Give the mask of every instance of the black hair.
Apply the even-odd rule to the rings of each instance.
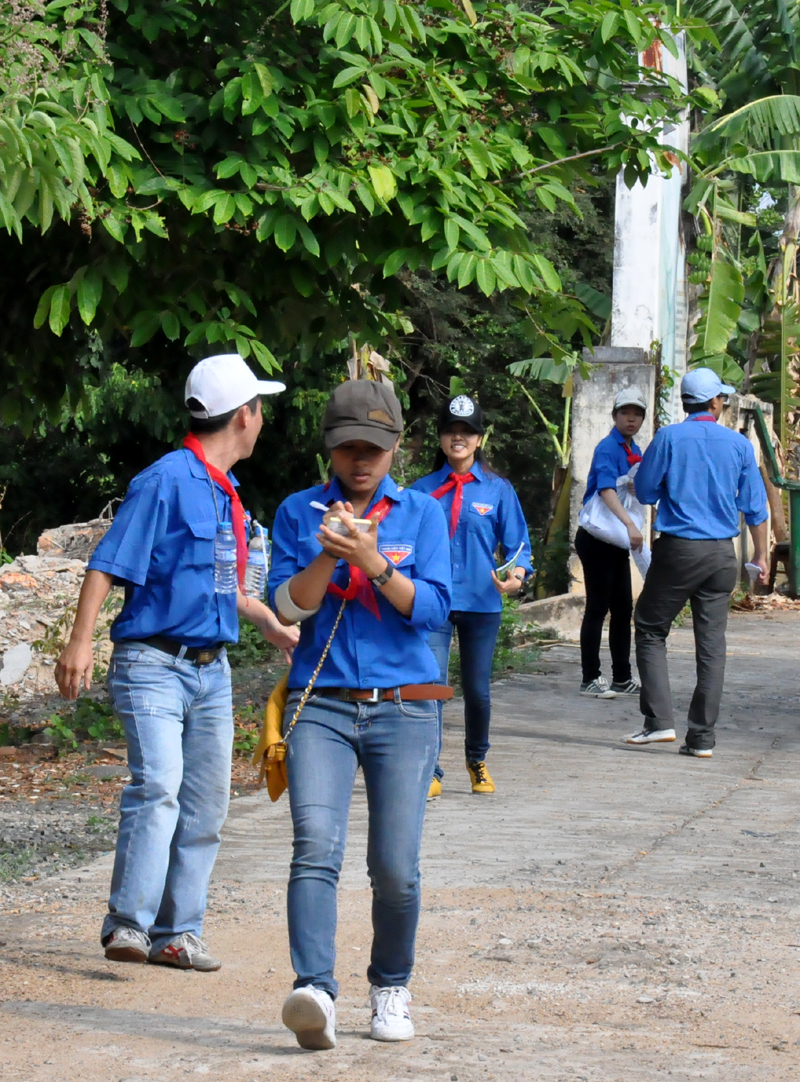
[[[694,414],[704,412],[709,412],[713,399],[702,403],[697,403],[683,402],[683,409],[688,414]]]
[[[502,476],[491,465],[481,447],[475,450],[474,458],[476,462],[480,463],[484,470],[497,476]],[[440,445],[435,454],[432,473],[441,469],[447,461],[447,457]]]
[[[221,431],[227,427],[241,407],[240,406],[223,414],[212,418],[198,418],[191,415],[189,427],[190,432],[197,435],[202,434],[209,435]],[[191,396],[186,403],[189,410],[199,411],[204,409],[203,403]],[[260,396],[258,395],[245,404],[249,408],[250,414],[255,414],[258,408]]]

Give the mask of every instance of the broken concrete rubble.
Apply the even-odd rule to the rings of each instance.
[[[39,729],[62,704],[53,679],[54,663],[68,636],[89,554],[109,525],[107,520],[100,519],[87,523],[74,524],[46,531],[40,539],[38,555],[21,555],[0,569],[0,688],[3,694],[0,704],[0,724],[31,729]],[[114,612],[102,614],[96,652],[97,661],[102,664],[110,654],[108,631]]]

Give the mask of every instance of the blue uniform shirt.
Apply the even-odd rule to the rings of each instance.
[[[439,667],[427,643],[427,632],[442,625],[449,611],[451,582],[447,545],[447,527],[437,502],[408,489],[401,491],[388,475],[379,485],[373,503],[386,496],[394,502],[391,510],[378,527],[378,548],[395,567],[414,581],[416,590],[412,613],[406,618],[375,589],[380,621],[357,600],[349,600],[330,650],[317,681],[318,687],[381,688],[439,681]],[[269,577],[269,600],[274,609],[274,592],[284,582],[309,565],[322,550],[317,538],[323,513],[309,505],[312,500],[328,504],[345,498],[336,479],[326,488],[322,484],[294,494],[280,504],[273,524],[272,561]],[[302,622],[300,641],[294,652],[289,681],[290,688],[305,688],[319,660],[342,602],[339,598],[327,593],[318,614]],[[345,589],[350,579],[346,562],[339,560],[331,582]]]
[[[618,478],[627,474],[631,468],[627,455],[627,447],[623,436],[615,426],[609,435],[603,438],[595,448],[583,502],[585,504],[596,492],[609,488],[616,490],[616,483]],[[637,444],[632,441],[630,451],[641,456],[642,452]]]
[[[766,491],[757,466],[752,446],[744,436],[719,424],[701,420],[711,414],[692,414],[683,421],[660,429],[646,451],[634,482],[637,497],[642,504],[658,504],[655,530],[688,539],[723,539],[739,535],[739,512],[743,514],[748,525],[758,525],[767,519]]]
[[[494,554],[499,544],[508,560],[524,542],[523,548],[515,564],[532,573],[530,546],[527,525],[517,496],[511,484],[475,462],[470,470],[477,479],[462,486],[463,502],[457,530],[449,542],[453,582],[452,611],[497,612],[502,610],[502,599],[492,582],[491,571],[496,567]],[[418,480],[412,487],[430,494],[446,482],[453,469],[446,463],[441,469]],[[449,527],[451,506],[455,489],[451,489],[439,501]]]
[[[188,450],[183,449],[167,454],[134,478],[109,530],[94,551],[87,568],[113,575],[117,585],[125,586],[125,602],[110,631],[113,642],[145,639],[158,634],[192,647],[238,641],[237,596],[214,593],[214,545],[218,524],[211,484],[204,465]],[[231,521],[230,500],[218,485],[213,485],[220,519]]]

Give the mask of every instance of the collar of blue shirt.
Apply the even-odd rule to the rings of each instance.
[[[371,502],[371,506],[385,496],[396,502],[400,500],[401,492],[391,476],[386,475],[379,485]],[[337,501],[346,502],[347,498],[342,492],[338,478],[334,477],[325,492],[325,501],[329,504]]]
[[[205,465],[200,461],[194,453],[184,448],[184,453],[190,473],[197,479],[208,480],[209,478]],[[227,475],[229,479],[234,487],[239,487],[239,484],[232,472],[229,470]]]
[[[446,460],[444,464],[433,476],[438,480],[444,483],[452,472],[452,468]],[[485,480],[485,472],[479,462],[475,461],[469,471],[479,481]]]

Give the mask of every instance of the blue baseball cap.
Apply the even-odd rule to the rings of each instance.
[[[684,403],[691,404],[700,404],[705,403],[720,395],[728,395],[736,393],[734,387],[724,384],[716,373],[710,368],[700,367],[687,372],[681,380],[681,398]]]

